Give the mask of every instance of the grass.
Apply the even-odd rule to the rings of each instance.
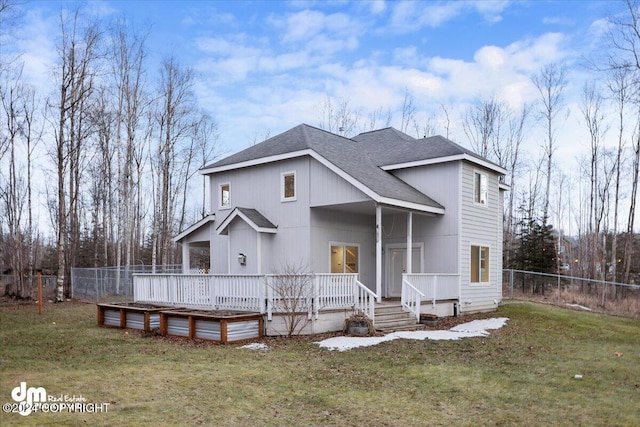
[[[136,332],[96,327],[96,306],[80,304],[48,304],[40,316],[34,306],[4,306],[0,308],[0,403],[12,402],[10,391],[23,380],[29,386],[44,387],[49,395],[81,395],[92,403],[110,402],[108,413],[35,413],[25,417],[15,414],[0,414],[0,425],[20,425],[213,425],[236,426],[261,425],[345,426],[482,425],[507,426],[591,425],[626,426],[637,425],[640,411],[640,321],[574,311],[531,303],[509,303],[490,315],[510,317],[507,326],[488,337],[451,341],[424,341],[398,340],[344,352],[331,352],[318,347],[312,338],[264,339],[270,350],[256,351],[208,343],[146,336]],[[575,374],[584,375],[582,380],[573,379]]]

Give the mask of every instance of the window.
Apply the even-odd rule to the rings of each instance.
[[[223,183],[225,184],[220,184],[219,189],[219,206],[221,209],[230,208],[230,184],[228,183]]]
[[[489,247],[471,245],[471,266],[470,279],[471,283],[485,283],[489,282],[489,253],[490,255]]]
[[[474,202],[483,205],[487,206],[487,178],[486,174],[475,172],[474,175]]]
[[[296,176],[295,172],[282,173],[281,184],[282,182],[281,199],[283,201],[292,201],[296,200],[296,183],[295,176]]]
[[[331,245],[331,273],[358,273],[358,256],[359,250],[358,246],[340,245]]]

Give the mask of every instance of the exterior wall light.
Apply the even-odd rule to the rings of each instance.
[[[239,253],[237,259],[238,257],[238,260],[239,264],[243,266],[246,265],[246,255],[242,253]]]

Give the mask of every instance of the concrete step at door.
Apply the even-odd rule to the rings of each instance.
[[[413,314],[407,311],[403,310],[400,304],[394,304],[392,305],[387,304],[383,305],[379,305],[375,307],[375,320],[374,325],[377,330],[383,332],[390,332],[400,330],[409,330],[414,329],[420,326]]]

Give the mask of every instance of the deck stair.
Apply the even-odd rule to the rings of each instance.
[[[400,302],[384,302],[381,304],[376,304],[375,311],[375,318],[374,325],[377,331],[386,333],[390,332],[422,329],[422,325],[420,325],[414,315],[408,311],[403,310]]]

